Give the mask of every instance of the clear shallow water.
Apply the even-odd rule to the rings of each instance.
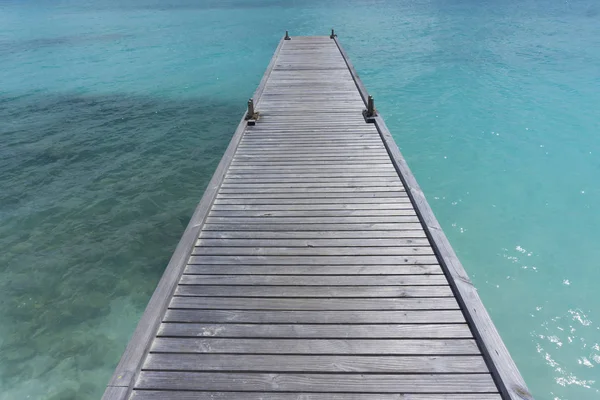
[[[584,400],[600,398],[600,267],[599,122],[600,8],[592,2],[571,3],[557,0],[480,2],[451,0],[387,1],[176,1],[135,0],[125,5],[115,2],[38,1],[30,4],[0,0],[0,322],[0,399],[98,399],[169,258],[284,30],[294,34],[326,34],[333,25],[379,107],[525,378],[537,399]]]

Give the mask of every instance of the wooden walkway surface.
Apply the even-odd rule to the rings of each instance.
[[[259,400],[365,400],[369,399],[452,400],[532,399],[520,375],[379,115],[374,123],[366,123],[362,115],[367,93],[336,39],[325,37],[295,37],[281,42],[254,97],[260,118],[254,127],[242,121],[170,263],[106,391],[104,399],[167,400]]]

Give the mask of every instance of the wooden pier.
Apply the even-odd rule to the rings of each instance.
[[[392,138],[381,116],[369,104],[369,96],[334,33],[329,37],[294,37],[282,39],[246,113],[243,117],[156,290],[108,386],[103,399],[168,400],[501,400],[532,400],[520,374]]]

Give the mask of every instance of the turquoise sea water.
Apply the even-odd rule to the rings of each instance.
[[[169,258],[284,30],[294,35],[325,34],[334,27],[387,122],[534,395],[539,400],[587,400],[600,398],[600,144],[600,7],[594,1],[535,0],[392,0],[298,1],[252,0],[0,1],[0,399],[94,399],[99,398]]]

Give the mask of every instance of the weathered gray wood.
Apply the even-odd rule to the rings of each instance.
[[[223,204],[219,202],[213,204],[212,211],[216,213],[224,211],[269,212],[286,212],[291,213],[299,211],[301,212],[312,211],[316,213],[326,211],[334,213],[345,212],[350,212],[354,211],[363,213],[370,212],[380,213],[381,212],[413,212],[414,210],[409,202],[405,200],[392,203],[370,204]]]
[[[356,164],[361,164],[373,161],[373,162],[378,161],[379,162],[388,160],[388,156],[369,156],[363,155],[359,156],[337,155],[308,155],[296,157],[287,157],[283,155],[266,156],[256,154],[258,155],[240,155],[234,160],[239,163],[242,162],[256,162],[258,159],[265,163],[282,162],[288,162],[312,164],[315,162],[323,161],[342,162],[352,162]]]
[[[249,179],[252,177],[264,179],[273,179],[277,177],[300,177],[304,178],[311,177],[328,177],[338,179],[352,175],[356,177],[379,176],[389,176],[391,171],[396,174],[395,170],[389,168],[389,166],[384,168],[380,164],[354,165],[350,164],[346,165],[323,165],[317,166],[313,164],[302,165],[302,164],[291,165],[287,164],[271,164],[267,165],[255,164],[250,165],[246,164],[236,164],[231,166],[229,173],[228,179]]]
[[[471,339],[361,339],[249,339],[237,338],[231,339],[203,337],[199,338],[169,338],[159,337],[154,340],[150,352],[171,353],[228,353],[251,354],[357,354],[368,355],[378,354],[389,355],[421,355],[425,354],[440,355],[479,355],[479,350],[475,341]]]
[[[281,206],[285,205],[306,207],[307,206],[318,206],[342,208],[346,208],[350,209],[355,208],[368,209],[367,205],[372,205],[376,204],[375,208],[379,206],[388,207],[391,205],[400,205],[405,206],[410,203],[407,196],[400,196],[396,197],[379,197],[375,198],[369,197],[341,198],[281,198],[277,199],[261,198],[219,198],[215,199],[215,205],[245,205],[249,206],[258,205],[274,205]]]
[[[209,390],[222,391],[238,390],[243,391],[322,391],[372,393],[475,393],[479,392],[488,393],[496,390],[495,385],[489,374],[442,374],[428,375],[394,374],[388,375],[380,374],[303,374],[281,373],[262,374],[258,373],[199,373],[155,371],[144,371],[140,376],[137,387],[149,389]]]
[[[391,265],[387,266],[373,265],[358,265],[354,266],[350,265],[333,266],[311,265],[304,265],[300,266],[292,265],[245,265],[241,264],[231,265],[196,265],[192,264],[187,266],[185,272],[188,274],[215,274],[252,275],[257,274],[262,275],[266,274],[291,275],[338,275],[342,274],[353,275],[396,275],[443,274],[440,265]]]
[[[176,295],[187,296],[252,297],[289,297],[320,298],[379,298],[402,297],[446,297],[453,296],[449,286],[445,285],[423,286],[380,286],[375,289],[371,286],[360,285],[352,286],[262,286],[257,285],[249,286],[205,285],[179,285],[176,290]]]
[[[487,346],[482,357],[477,341],[483,338],[472,315],[463,297],[453,298],[466,282],[457,282],[438,238],[441,228],[423,212],[422,195],[404,163],[379,115],[374,124],[366,124],[362,116],[366,91],[336,40],[326,37],[294,38],[281,42],[253,99],[261,119],[234,136],[235,148],[227,153],[209,187],[210,201],[204,205],[203,218],[189,223],[197,235],[186,247],[187,266],[178,269],[178,283],[171,278],[170,293],[163,290],[162,306],[145,335],[154,342],[147,340],[136,368],[123,384],[109,387],[123,399],[131,393],[133,399],[201,399],[364,400],[369,399],[442,400],[500,400],[496,383],[507,393]],[[145,355],[149,354],[135,388],[131,387]],[[466,321],[461,306],[469,311]]]
[[[423,246],[429,246],[429,242],[426,238],[388,239],[374,239],[370,238],[356,239],[321,239],[317,238],[311,239],[284,239],[280,238],[272,239],[245,238],[241,239],[210,239],[202,237],[197,241],[196,246],[215,247],[258,247],[262,248],[269,247],[283,248],[296,247],[306,248],[349,247],[357,248],[362,247],[380,247]]]
[[[243,157],[247,158],[258,157],[262,159],[279,158],[285,157],[286,158],[295,160],[315,157],[316,158],[343,157],[358,157],[365,158],[373,156],[374,157],[386,157],[385,149],[363,150],[350,148],[346,149],[339,149],[328,148],[307,150],[299,149],[295,151],[291,150],[287,151],[280,151],[276,149],[271,150],[262,148],[253,150],[245,149],[243,153],[238,157]],[[356,155],[360,153],[360,157]]]
[[[350,153],[357,151],[377,150],[377,153],[385,152],[385,147],[381,144],[362,144],[348,143],[341,145],[319,143],[287,145],[279,144],[269,144],[249,145],[245,143],[238,148],[247,154],[251,154],[257,152],[269,153],[304,154],[308,151],[312,154],[318,154],[324,152],[333,152],[337,154],[341,152],[346,153]]]
[[[238,256],[214,255],[204,255],[202,256],[191,256],[189,260],[189,264],[201,264],[205,265],[224,264],[238,264],[285,265],[384,265],[437,264],[437,258],[431,255],[391,256],[304,256],[300,257],[296,256],[254,256],[250,255]]]
[[[225,194],[226,190],[241,189],[257,189],[267,191],[272,189],[276,189],[280,191],[287,191],[288,189],[305,188],[325,188],[329,190],[331,188],[349,188],[358,189],[359,186],[367,188],[374,187],[385,187],[402,189],[402,185],[398,179],[393,177],[366,177],[368,178],[356,179],[313,178],[307,182],[306,179],[297,179],[286,182],[282,179],[274,182],[265,182],[259,178],[251,179],[247,178],[241,181],[237,180],[227,179],[223,182],[222,190]]]
[[[245,231],[217,231],[203,230],[199,238],[228,239],[308,239],[318,241],[327,239],[332,240],[358,239],[365,240],[374,240],[390,238],[425,238],[425,234],[423,230],[416,229],[414,230],[397,230],[375,231],[365,230],[343,231],[286,231],[278,230],[253,231],[249,232]]]
[[[418,216],[406,215],[374,216],[319,216],[315,217],[309,216],[292,217],[284,216],[267,216],[269,215],[244,217],[240,216],[217,216],[209,215],[205,222],[208,224],[278,224],[343,224],[379,223],[398,224],[401,228],[401,224],[412,223],[419,223]]]
[[[327,173],[335,171],[352,173],[357,172],[361,172],[365,173],[372,169],[375,171],[384,170],[389,171],[391,166],[382,162],[385,160],[368,160],[364,159],[360,162],[355,162],[351,160],[320,160],[298,161],[289,159],[276,161],[260,159],[250,159],[252,160],[237,161],[231,165],[231,170],[238,174],[237,170],[250,169],[254,173],[261,173],[274,171],[275,173],[282,172],[300,173],[305,172],[320,172]]]
[[[431,248],[427,246],[413,247],[406,246],[382,247],[296,247],[230,247],[217,246],[211,247],[203,245],[194,248],[192,254],[197,256],[208,255],[225,255],[229,256],[234,255],[283,256],[378,256],[401,255],[432,255],[434,254]]]
[[[360,188],[364,190],[349,190],[339,189],[319,190],[314,188],[310,190],[305,189],[297,190],[287,190],[286,192],[272,191],[267,192],[267,190],[251,191],[247,190],[230,193],[226,193],[220,192],[218,196],[219,199],[312,199],[331,199],[335,198],[339,199],[352,198],[382,198],[407,197],[405,190],[389,190],[389,188],[384,188],[380,191],[376,191],[371,188]]]
[[[133,399],[138,400],[238,400],[242,399],[247,400],[373,400],[373,394],[355,393],[345,393],[341,394],[331,393],[297,392],[293,393],[271,392],[236,392],[168,391],[136,390],[133,395]],[[405,395],[401,394],[387,394],[377,393],[377,400],[501,400],[500,394],[494,393],[486,393],[470,394],[466,393],[456,394],[409,394]]]
[[[375,128],[363,129],[336,128],[332,127],[322,128],[304,128],[298,127],[293,129],[263,130],[253,127],[249,127],[246,132],[246,143],[260,143],[264,141],[269,141],[279,143],[292,143],[301,142],[310,143],[350,141],[375,141],[380,140],[379,134]]]
[[[266,222],[262,224],[237,224],[233,223],[227,224],[207,224],[202,228],[206,231],[269,231],[273,232],[282,231],[309,231],[314,232],[325,231],[329,232],[336,231],[372,231],[376,232],[383,231],[403,231],[420,230],[422,226],[418,223],[351,223],[337,224],[333,223],[321,224],[271,224]],[[378,236],[375,232],[373,236]]]
[[[300,338],[345,339],[350,338],[361,339],[396,339],[417,338],[424,339],[428,338],[449,339],[461,338],[466,339],[473,338],[467,324],[376,324],[372,325],[364,324],[354,324],[350,327],[346,325],[336,324],[232,324],[163,323],[160,328],[157,336],[170,337],[194,337],[251,338]]]
[[[336,275],[332,276],[326,275],[318,276],[296,275],[220,275],[216,274],[206,275],[190,275],[186,274],[181,276],[180,284],[185,285],[273,285],[277,286],[282,285],[305,286],[350,286],[354,285],[375,286],[407,286],[430,285],[443,285],[448,284],[444,275],[392,275],[388,276],[372,275]]]
[[[414,210],[406,207],[403,209],[390,209],[344,210],[322,210],[324,211],[312,210],[296,211],[292,210],[278,211],[268,210],[270,211],[252,211],[248,210],[240,211],[221,209],[215,205],[210,215],[216,217],[310,217],[361,217],[382,216],[386,215],[391,216],[416,216]]]
[[[331,171],[329,172],[322,172],[318,174],[313,173],[303,174],[296,172],[292,174],[283,172],[275,173],[270,173],[242,174],[231,174],[227,176],[224,183],[228,184],[255,184],[253,183],[265,184],[306,183],[311,183],[312,181],[324,183],[351,183],[360,184],[372,182],[399,183],[392,179],[399,179],[393,175],[393,171],[377,172],[357,173],[351,181],[349,175],[343,176],[347,173],[336,173]]]
[[[256,256],[248,255],[242,256],[210,255],[205,255],[201,256],[191,256],[189,260],[189,264],[201,264],[205,265],[218,264],[250,264],[273,265],[397,265],[420,264],[437,264],[437,258],[431,255],[391,256],[304,256],[300,257],[296,256]]]
[[[155,353],[150,354],[144,368],[148,370],[181,371],[181,370],[203,372],[217,371],[232,372],[274,372],[317,373],[321,372],[334,373],[465,373],[488,373],[485,362],[481,356],[353,356],[259,355],[249,354],[244,356],[219,354],[173,354]]]
[[[334,147],[342,141],[345,142],[344,147],[353,147],[367,145],[374,146],[382,146],[380,138],[374,134],[362,137],[350,136],[341,137],[337,135],[333,138],[324,137],[321,135],[315,135],[309,138],[304,137],[300,138],[296,136],[291,137],[287,136],[282,137],[275,134],[270,134],[246,136],[243,140],[240,148],[253,148],[272,147],[280,149],[295,148],[298,146],[308,149],[317,148],[324,146]]]
[[[399,193],[404,191],[403,186],[396,182],[369,184],[363,186],[351,183],[328,183],[320,183],[303,184],[299,183],[269,184],[255,184],[251,185],[237,184],[231,184],[223,185],[219,192],[221,196],[242,195],[254,195],[267,196],[272,195],[276,197],[282,196],[296,196],[296,194],[323,196],[329,197],[341,194],[349,194],[354,195],[358,193],[375,193],[379,195],[383,192]]]
[[[129,388],[127,387],[120,387],[108,386],[105,391],[102,398],[104,400],[126,400],[129,394]]]
[[[352,169],[341,167],[336,169],[324,168],[315,169],[315,166],[308,166],[305,170],[298,167],[288,168],[290,167],[267,167],[254,166],[239,170],[231,169],[226,178],[234,183],[238,180],[294,179],[297,178],[303,179],[318,178],[329,178],[333,180],[342,180],[345,178],[365,178],[369,177],[382,178],[388,178],[392,177],[398,179],[395,170],[388,168],[380,168],[364,167],[361,169]]]
[[[318,183],[312,184],[307,183],[259,184],[241,184],[237,183],[225,185],[219,192],[220,198],[335,198],[358,197],[405,197],[406,193],[404,187],[400,184],[393,182],[387,182],[364,185],[342,182],[327,182],[320,185]]]
[[[426,231],[450,279],[450,283],[455,289],[458,300],[465,312],[466,319],[472,327],[475,336],[481,344],[484,355],[501,393],[508,399],[515,400],[532,400],[533,396],[529,392],[523,379],[494,325],[477,292],[450,244],[409,167],[397,146],[381,115],[376,115],[375,124],[387,149],[392,161],[409,193],[416,210],[422,219]],[[357,73],[339,42],[335,39],[337,45],[344,58],[364,101],[368,98],[368,93]]]
[[[372,324],[381,323],[385,324],[452,323],[464,323],[465,321],[461,311],[455,310],[445,311],[415,311],[411,310],[405,311],[283,311],[276,312],[268,311],[262,311],[210,310],[182,310],[176,309],[165,312],[164,322],[236,323],[298,323],[329,324],[333,323],[344,324]]]
[[[240,310],[358,310],[370,310],[374,311],[385,310],[446,310],[459,309],[455,300],[449,297],[433,298],[359,299],[317,299],[295,298],[280,299],[276,300],[261,298],[251,299],[240,297],[221,298],[193,297],[176,297],[172,298],[169,308],[174,309],[193,309]]]

